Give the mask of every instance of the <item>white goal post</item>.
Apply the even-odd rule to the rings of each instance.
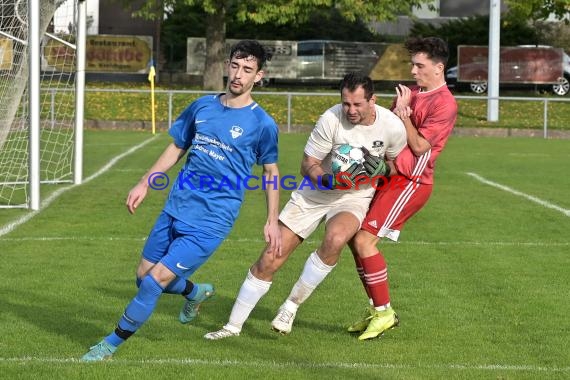
[[[0,4],[0,208],[29,208],[37,211],[40,207],[40,192],[46,194],[54,190],[53,184],[66,183],[80,183],[82,178],[83,120],[86,15],[84,0],[3,0]]]

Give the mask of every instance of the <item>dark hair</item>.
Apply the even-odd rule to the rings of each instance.
[[[362,87],[365,92],[365,98],[369,101],[374,94],[374,86],[372,81],[370,77],[360,73],[356,72],[350,72],[344,76],[344,77],[340,82],[339,88],[342,94],[343,89],[346,89],[353,93],[357,88]]]
[[[270,61],[272,57],[272,53],[257,41],[253,40],[242,40],[232,46],[230,53],[230,59],[235,58],[240,59],[247,58],[252,56],[256,59],[258,67],[258,71],[262,69],[266,62],[266,61]]]
[[[439,38],[435,37],[427,37],[423,38],[411,38],[405,42],[405,46],[408,51],[412,56],[418,53],[425,53],[429,59],[437,63],[442,63],[446,66],[449,56],[449,52],[448,47],[446,42]]]

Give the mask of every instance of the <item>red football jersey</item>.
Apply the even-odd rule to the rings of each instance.
[[[436,159],[444,147],[453,129],[457,115],[457,102],[445,84],[437,89],[426,92],[420,92],[419,86],[411,87],[412,95],[410,107],[413,111],[411,121],[418,131],[431,145],[431,149],[419,157],[414,154],[407,145],[396,158],[395,164],[399,173],[414,181],[424,184],[433,184],[433,173]]]

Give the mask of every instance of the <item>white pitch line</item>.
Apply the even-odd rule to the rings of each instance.
[[[527,194],[498,183],[488,180],[482,177],[475,173],[467,172],[466,174],[474,178],[480,182],[518,196],[520,196],[538,204],[544,207],[552,209],[560,212],[566,216],[570,218],[570,210],[561,207],[533,196]]]
[[[69,185],[56,190],[41,202],[40,210],[32,211],[0,228],[0,237],[9,233],[19,226],[25,223],[31,219],[41,211],[47,207],[62,194],[75,187],[77,185]],[[112,159],[98,171],[83,180],[82,184],[85,184],[103,174],[123,158],[135,152],[148,144],[160,136],[156,135],[133,147]]]
[[[402,241],[397,243],[389,242],[389,244],[404,245],[437,246],[453,246],[457,245],[464,246],[503,246],[536,247],[566,247],[570,246],[570,242],[542,242],[538,241],[534,242],[530,241],[525,242],[509,241]],[[0,242],[14,242],[37,241],[47,242],[68,241],[98,241],[102,242],[123,241],[137,241],[144,242],[147,236],[135,237],[119,237],[115,236],[111,237],[72,236],[48,236],[32,237],[28,236],[26,237],[18,237],[14,238],[6,237],[0,237]],[[225,241],[232,243],[256,243],[263,244],[263,239],[241,238],[229,238]],[[321,242],[316,239],[308,239],[304,242],[310,244]]]
[[[235,366],[259,368],[273,368],[280,369],[287,368],[294,369],[313,368],[362,369],[427,369],[460,370],[503,371],[564,373],[570,371],[570,367],[554,367],[527,365],[484,364],[476,365],[457,364],[439,365],[396,364],[388,363],[368,363],[324,362],[320,363],[308,362],[291,362],[263,361],[219,360],[193,359],[148,359],[140,360],[114,359],[104,362],[105,365],[169,365],[222,367]],[[42,364],[61,363],[91,365],[94,363],[85,363],[76,358],[55,358],[21,357],[4,358],[0,356],[0,363],[38,363]]]

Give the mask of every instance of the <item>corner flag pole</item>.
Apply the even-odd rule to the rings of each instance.
[[[154,79],[156,74],[155,72],[154,63],[152,59],[150,62],[150,67],[148,77],[151,87],[151,104],[152,126],[152,133],[154,136],[156,132],[155,117],[155,100]]]

